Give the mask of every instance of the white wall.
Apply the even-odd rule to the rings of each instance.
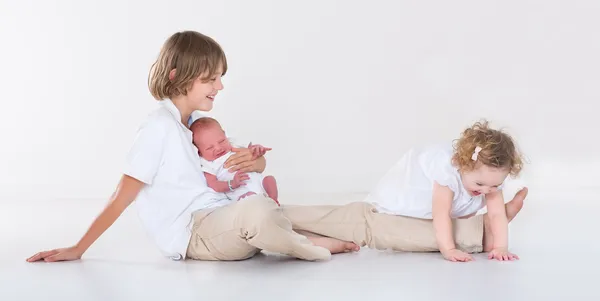
[[[332,1],[174,1],[102,1],[1,1],[0,6],[0,84],[2,91],[0,166],[0,201],[108,198],[113,188],[138,124],[155,105],[146,88],[147,72],[165,38],[177,30],[194,29],[212,36],[223,45],[231,66],[225,80],[226,89],[219,95],[213,114],[225,124],[231,135],[275,148],[268,156],[269,172],[277,176],[282,192],[366,192],[405,149],[415,144],[455,138],[463,128],[483,116],[514,134],[531,162],[524,175],[532,186],[557,188],[556,182],[568,181],[561,189],[577,189],[598,185],[596,172],[600,167],[597,100],[600,95],[600,1]]]

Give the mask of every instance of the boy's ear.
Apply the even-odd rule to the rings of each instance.
[[[176,69],[172,69],[169,73],[169,80],[172,81],[173,81],[174,78],[176,74]]]

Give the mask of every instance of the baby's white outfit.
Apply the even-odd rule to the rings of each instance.
[[[485,201],[483,195],[471,196],[464,187],[458,169],[452,165],[453,146],[450,144],[432,146],[424,148],[414,148],[409,150],[387,173],[380,181],[372,192],[367,196],[366,201],[372,203],[378,208],[379,212],[397,215],[428,219],[432,219],[432,197],[434,181],[438,182],[440,185],[449,187],[454,193],[451,209],[451,217],[455,218],[465,216],[477,212],[485,206]]]
[[[230,200],[239,200],[240,197],[249,192],[253,192],[258,195],[267,195],[263,185],[264,176],[260,173],[254,172],[248,172],[249,179],[245,181],[243,185],[230,191],[224,192]],[[228,153],[213,161],[209,161],[201,157],[200,158],[202,169],[205,172],[215,175],[219,181],[226,181],[233,180],[235,173],[230,171],[224,167],[224,164],[229,157],[235,153],[229,151]]]

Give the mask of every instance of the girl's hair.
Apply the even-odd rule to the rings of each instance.
[[[196,79],[202,76],[202,80],[206,81],[216,74],[219,67],[221,67],[224,75],[227,70],[227,62],[225,54],[219,44],[211,38],[195,31],[183,31],[174,34],[166,40],[162,47],[159,55],[157,59],[153,64],[149,74],[148,80],[149,90],[155,99],[160,100],[180,95],[186,95],[188,90]],[[169,78],[171,71],[176,69],[173,79]]]
[[[478,162],[491,167],[507,169],[510,175],[514,177],[518,176],[522,169],[523,165],[523,161],[521,155],[518,151],[512,138],[507,134],[501,131],[489,128],[489,121],[483,120],[464,130],[461,136],[454,144],[454,154],[452,158],[452,163],[462,171],[472,171]]]

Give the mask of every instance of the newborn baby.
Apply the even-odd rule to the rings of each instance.
[[[216,191],[225,193],[229,199],[236,201],[251,195],[262,194],[272,199],[278,204],[277,196],[278,190],[274,176],[268,176],[264,177],[261,173],[252,172],[248,173],[239,172],[233,173],[224,167],[224,163],[233,154],[231,145],[218,121],[209,117],[202,117],[195,121],[189,128],[193,133],[193,143],[197,147],[201,160],[202,167],[209,187]],[[255,159],[263,155],[271,149],[258,145],[249,146]]]

